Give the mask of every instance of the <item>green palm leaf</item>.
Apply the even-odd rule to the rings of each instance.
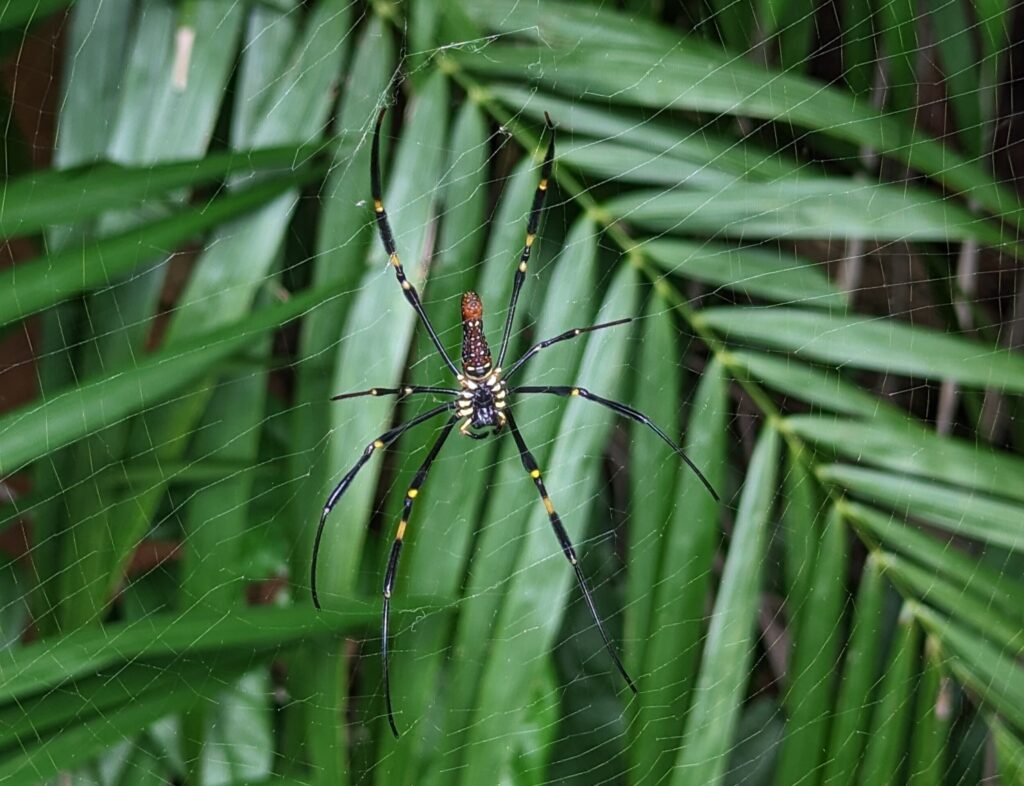
[[[800,0],[682,6],[654,2],[374,4],[361,9],[335,1],[81,3],[67,11],[54,166],[9,180],[0,203],[0,233],[29,250],[0,279],[0,325],[31,340],[33,357],[3,370],[41,392],[0,415],[3,541],[22,539],[24,559],[2,562],[0,662],[0,775],[15,784],[56,778],[108,783],[414,783],[815,784],[981,782],[964,753],[988,734],[992,770],[1014,783],[1024,752],[1022,406],[1024,364],[1014,346],[1021,205],[999,158],[1012,11],[1003,0],[928,8],[839,3],[842,69],[830,71],[819,7]],[[328,400],[376,384],[452,385],[375,239],[367,173],[373,117],[385,105],[385,198],[401,256],[446,347],[457,357],[461,292],[479,291],[492,338],[503,322],[551,115],[559,146],[544,219],[512,331],[511,359],[541,338],[626,316],[639,322],[546,349],[521,370],[521,383],[582,385],[640,408],[682,446],[724,499],[719,505],[651,430],[578,398],[522,397],[512,405],[593,586],[601,615],[639,688],[634,699],[617,678],[513,442],[450,440],[421,490],[395,588],[390,685],[403,737],[393,742],[384,715],[377,633],[382,570],[408,482],[436,425],[417,427],[369,464],[329,517],[319,561],[321,615],[310,609],[307,567],[324,498],[375,435],[437,403],[429,398]],[[0,12],[0,30],[29,46],[28,26],[63,4],[27,2]],[[950,124],[931,134],[919,50],[944,80],[932,102]]]

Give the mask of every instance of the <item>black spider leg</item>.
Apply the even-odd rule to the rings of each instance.
[[[583,334],[632,322],[634,318],[624,318],[605,323],[601,323],[586,327],[572,329],[556,336],[537,343],[531,347],[519,358],[514,363],[503,376],[506,381],[531,357],[540,351],[554,344],[575,338]]]
[[[414,477],[405,497],[403,511],[392,546],[388,560],[383,589],[382,634],[382,661],[385,698],[388,721],[394,736],[398,738],[399,734],[394,717],[390,688],[389,665],[389,621],[390,601],[407,525],[410,518],[414,502],[431,467],[458,420],[459,416],[452,416],[445,425]]]
[[[599,396],[582,387],[559,386],[545,386],[539,387],[525,386],[511,389],[513,394],[551,394],[561,396],[577,396],[600,404],[611,409],[617,413],[631,419],[648,427],[658,435],[664,442],[670,446],[695,474],[717,503],[721,498],[703,473],[686,454],[681,447],[650,419],[637,410],[624,404]]]
[[[551,136],[542,167],[541,176],[529,215],[525,242],[516,271],[502,339],[497,360],[496,367],[501,368],[509,345],[515,312],[521,289],[525,281],[531,250],[535,240],[549,185],[555,149],[555,133],[554,126],[549,116],[545,113],[546,124]]]
[[[318,595],[316,578],[318,557],[326,521],[330,513],[340,498],[349,487],[359,471],[367,462],[374,452],[386,447],[400,437],[407,430],[454,407],[457,402],[450,402],[431,409],[407,422],[385,432],[367,445],[362,455],[331,492],[326,503],[317,529],[311,561],[310,574],[311,592],[314,605],[317,609],[321,608]]]
[[[402,385],[397,388],[383,388],[377,387],[361,391],[346,393],[333,396],[330,400],[337,401],[366,396],[374,396],[397,395],[403,397],[415,394],[422,394],[426,393],[458,395],[460,391],[455,389],[427,386],[418,386]]]
[[[634,694],[638,692],[636,686],[614,648],[599,616],[573,546],[563,525],[549,497],[541,476],[541,472],[532,454],[528,448],[511,413],[506,409],[507,422],[520,453],[522,464],[534,481],[546,510],[552,527],[565,556],[573,567],[580,589],[604,642],[606,649],[618,670]]]
[[[460,372],[445,350],[424,309],[414,285],[407,279],[398,254],[392,232],[383,203],[380,167],[380,135],[383,119],[387,108],[380,110],[376,124],[371,150],[371,187],[377,226],[381,241],[395,270],[396,276],[406,298],[419,316],[437,350],[448,367],[454,375],[459,376]]]

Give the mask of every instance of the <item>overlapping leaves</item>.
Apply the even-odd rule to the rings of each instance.
[[[84,315],[140,298],[87,343],[114,366],[76,380],[60,376],[60,361],[82,351],[75,345],[52,349],[43,372],[46,396],[0,422],[0,472],[35,462],[40,475],[37,609],[45,631],[95,624],[123,582],[125,563],[170,502],[168,469],[276,462],[290,471],[264,489],[236,473],[195,489],[180,510],[186,554],[173,602],[203,612],[181,618],[147,604],[144,578],[124,587],[127,620],[12,650],[3,671],[0,735],[12,784],[79,767],[129,737],[137,740],[138,771],[159,766],[154,732],[137,730],[168,714],[183,715],[186,757],[246,744],[195,701],[197,696],[248,709],[253,739],[268,740],[266,706],[246,672],[264,674],[271,658],[287,663],[291,696],[278,756],[285,773],[336,785],[364,766],[380,782],[538,782],[563,761],[625,762],[616,777],[628,782],[725,783],[746,769],[740,753],[770,738],[747,734],[759,642],[774,647],[761,607],[769,581],[784,593],[789,665],[759,783],[940,782],[951,728],[936,708],[956,683],[990,724],[1005,773],[1021,765],[1024,588],[1011,571],[1024,550],[1022,460],[976,438],[941,436],[859,383],[865,372],[1010,396],[1024,392],[1024,362],[990,340],[860,312],[793,239],[923,247],[972,241],[1014,254],[1019,201],[979,165],[843,92],[796,74],[762,70],[707,43],[587,5],[468,4],[462,14],[412,11],[440,49],[411,79],[408,108],[392,118],[387,199],[403,256],[448,346],[457,343],[457,293],[475,285],[500,325],[536,173],[527,157],[505,183],[493,217],[485,211],[494,120],[533,152],[544,109],[559,122],[558,195],[535,260],[513,341],[641,312],[642,324],[554,349],[523,371],[538,383],[576,381],[651,409],[728,499],[719,509],[643,428],[629,430],[629,546],[622,647],[642,689],[635,701],[609,680],[585,709],[614,731],[606,738],[557,734],[579,710],[547,656],[578,604],[545,516],[509,445],[447,448],[424,489],[403,566],[402,595],[436,595],[455,618],[419,601],[398,616],[394,690],[405,735],[393,749],[377,712],[373,659],[360,667],[360,692],[351,696],[335,634],[360,635],[376,618],[361,598],[377,594],[383,534],[369,528],[379,490],[394,512],[430,429],[415,431],[397,447],[394,468],[371,467],[339,508],[325,543],[327,616],[242,610],[238,543],[286,528],[288,547],[269,559],[291,569],[291,603],[304,605],[310,528],[325,492],[359,446],[412,406],[368,399],[327,407],[326,394],[401,380],[438,382],[422,335],[371,241],[365,208],[366,129],[396,67],[390,32],[379,18],[357,27],[344,6],[320,1],[304,20],[288,2],[241,7],[211,2],[200,13],[221,16],[196,51],[218,79],[191,83],[183,97],[161,82],[148,114],[126,101],[110,139],[73,100],[66,104],[68,128],[91,128],[97,139],[61,139],[66,163],[88,164],[98,151],[139,166],[94,165],[10,183],[0,225],[6,236],[48,230],[49,254],[7,273],[0,310],[5,325],[42,310],[50,335],[85,295]],[[599,555],[608,519],[600,480],[611,420],[585,402],[521,402],[519,417],[580,551]],[[931,179],[912,188],[803,164],[720,121],[725,116],[779,122],[880,152]],[[206,241],[165,342],[155,353],[123,354],[121,336],[140,337],[155,308],[164,257],[196,237]],[[332,117],[339,139],[320,200],[315,259],[297,264],[285,241],[299,203],[294,190],[322,173],[308,162]],[[271,331],[302,319],[294,410],[282,413],[266,395]],[[109,58],[108,79],[178,21],[166,8],[119,34],[132,48],[104,53],[79,26],[81,58]],[[230,115],[232,152],[201,157],[240,40],[244,54]],[[160,474],[109,489],[82,458],[113,468],[145,458]],[[100,489],[79,520],[54,506],[64,488],[50,476],[71,457],[73,501]],[[765,29],[789,59],[802,46],[781,2]],[[313,285],[279,305],[267,296],[307,263]],[[686,350],[679,328],[698,338],[699,384],[675,374]],[[381,738],[376,755],[354,754],[346,718]],[[79,2],[72,14],[107,28],[116,21],[109,7]],[[842,604],[856,537],[871,554],[848,578],[857,591],[852,610]],[[226,195],[182,201],[181,190],[228,178]],[[733,445],[754,411],[760,432],[747,457]],[[145,198],[155,222],[112,216]],[[964,119],[980,117],[961,84],[954,101]],[[239,171],[287,170],[242,188]],[[892,587],[904,601],[898,621],[883,612]],[[783,542],[780,578],[768,543],[775,527]],[[159,118],[170,120],[159,152],[150,133]],[[448,126],[455,84],[469,96]],[[717,303],[695,310],[683,287]],[[228,773],[271,777],[266,763]],[[191,131],[174,107],[197,107]],[[343,82],[337,112],[330,112],[330,89]],[[213,769],[175,773],[203,783]],[[273,512],[252,523],[264,494]],[[603,671],[596,654],[580,668]]]

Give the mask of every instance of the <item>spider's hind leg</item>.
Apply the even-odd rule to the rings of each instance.
[[[455,389],[441,387],[410,385],[401,385],[395,388],[376,387],[365,390],[339,394],[331,397],[331,401],[336,401],[368,396],[376,397],[390,395],[395,395],[402,397],[418,394],[427,394],[458,395],[460,391]]]
[[[547,126],[550,132],[550,137],[541,170],[541,177],[536,190],[528,219],[525,242],[515,271],[512,290],[496,366],[501,367],[508,349],[519,295],[525,281],[532,249],[535,241],[551,178],[555,149],[555,137],[554,126],[547,117]]]
[[[380,139],[382,124],[387,109],[381,109],[378,115],[371,146],[371,190],[378,233],[382,244],[394,270],[404,296],[419,317],[429,337],[441,358],[452,374],[458,377],[460,372],[446,351],[424,309],[418,293],[412,282],[408,280],[398,254],[393,232],[389,223],[383,200],[380,164]]]

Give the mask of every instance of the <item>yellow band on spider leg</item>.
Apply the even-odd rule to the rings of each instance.
[[[549,515],[554,514],[554,507],[549,497],[545,496],[543,498],[543,502],[547,512]]]
[[[396,540],[400,541],[404,539],[407,523],[404,519],[399,524],[396,535]]]

